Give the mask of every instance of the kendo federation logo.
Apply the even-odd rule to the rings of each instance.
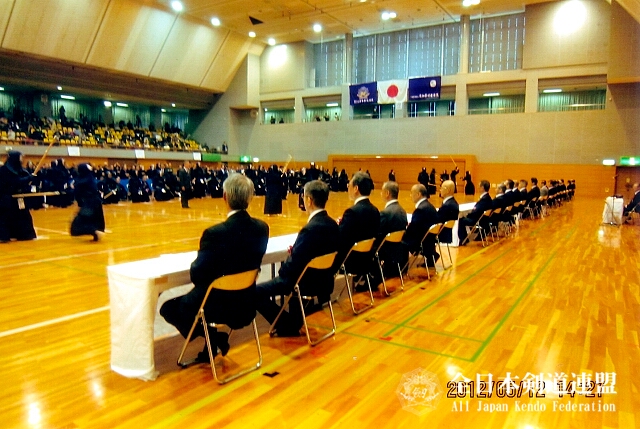
[[[359,88],[357,94],[356,94],[359,100],[366,100],[369,98],[370,94],[370,92],[366,86],[363,86]]]
[[[442,396],[442,390],[438,379],[435,374],[418,367],[417,369],[403,375],[400,383],[397,388],[396,393],[401,403],[404,410],[408,411],[420,416],[436,408]]]

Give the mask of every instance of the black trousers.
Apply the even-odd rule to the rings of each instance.
[[[288,285],[281,277],[277,277],[269,281],[257,285],[256,291],[257,297],[257,311],[271,324],[274,322],[281,308],[272,298],[276,296],[288,296],[292,291],[294,286]],[[302,310],[298,298],[294,296],[289,300],[289,311],[283,311],[275,328],[281,331],[292,331],[299,330],[303,324]]]
[[[191,191],[190,189],[186,189],[181,192],[181,204],[183,208],[189,208],[189,203],[188,205],[189,200],[191,197]]]

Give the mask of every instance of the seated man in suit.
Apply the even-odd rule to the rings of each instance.
[[[627,216],[632,212],[640,213],[640,183],[636,182],[633,185],[634,196],[633,197],[627,206],[624,207],[624,215]]]
[[[349,199],[354,200],[354,205],[345,211],[339,223],[339,241],[338,254],[336,258],[336,269],[340,268],[341,264],[355,243],[367,239],[374,238],[378,234],[380,222],[380,215],[378,209],[370,202],[369,197],[373,188],[373,183],[368,174],[359,171],[355,173],[348,186]],[[363,275],[369,271],[373,255],[371,253],[365,254],[356,253],[351,255],[345,265],[349,273]],[[358,288],[357,291],[364,291],[366,288]]]
[[[258,304],[258,310],[271,325],[279,313],[280,307],[270,298],[277,295],[285,296],[292,292],[297,280],[304,269],[313,258],[337,251],[338,247],[338,224],[326,213],[325,206],[329,196],[329,188],[325,183],[319,180],[315,180],[305,183],[303,197],[306,211],[309,215],[308,223],[301,229],[287,259],[281,266],[278,277],[257,286]],[[310,269],[305,274],[300,283],[302,294],[307,293],[311,295],[321,295],[320,302],[327,302],[333,289],[333,270],[320,272]],[[289,302],[289,312],[285,312],[281,315],[275,328],[277,336],[298,336],[303,323],[303,318],[298,298],[292,298]]]
[[[441,185],[440,194],[441,198],[443,198],[443,203],[437,213],[437,223],[444,223],[451,220],[458,220],[459,214],[459,203],[454,199],[455,186],[454,181],[448,180]],[[440,241],[444,243],[452,243],[452,230],[449,229],[442,232],[439,238]]]
[[[403,242],[413,254],[417,254],[421,248],[421,242],[431,226],[438,222],[437,212],[434,206],[428,201],[426,188],[422,185],[414,185],[411,189],[411,198],[415,205],[415,210],[412,215],[411,221],[408,226],[403,238]],[[432,256],[437,260],[439,257],[435,249],[435,241],[424,244],[425,255],[429,268],[434,264]]]
[[[160,314],[186,338],[201,304],[211,283],[216,279],[225,275],[245,272],[259,268],[266,250],[269,234],[269,227],[265,222],[253,218],[248,214],[247,209],[254,193],[253,183],[246,177],[240,174],[232,174],[223,185],[223,198],[228,212],[226,220],[205,230],[202,235],[197,256],[190,267],[190,277],[195,287],[187,294],[167,301],[160,309]],[[247,308],[222,308],[216,305],[216,296],[224,295],[225,291],[212,290],[207,301],[206,313],[216,317],[207,316],[208,320],[215,321],[221,317],[227,320],[246,316],[247,312],[254,310],[251,306]],[[225,356],[229,348],[226,333],[217,333],[210,339],[217,344],[212,345],[212,350],[217,353],[216,345]],[[255,287],[243,292],[246,302],[255,302]],[[198,361],[208,362],[209,356],[206,346],[198,356]],[[195,335],[204,335],[204,330],[200,327],[195,331]]]
[[[380,213],[380,227],[374,249],[377,249],[384,238],[388,233],[405,230],[407,226],[407,215],[405,211],[398,202],[399,190],[399,185],[394,181],[388,181],[383,184],[381,192],[382,199],[385,201],[385,207]],[[399,263],[401,268],[405,266],[408,259],[408,250],[403,243],[391,243],[387,242],[380,250],[379,256],[383,264],[383,269],[385,276],[398,276],[396,265]],[[372,269],[373,275],[372,286],[378,285],[382,280],[377,266]]]
[[[492,209],[493,205],[492,200],[489,194],[490,184],[488,180],[480,180],[479,188],[482,193],[478,201],[468,215],[460,219],[459,222],[458,234],[461,246],[466,244],[465,240],[468,234],[467,227],[471,227],[476,224],[485,211]],[[512,183],[513,185],[513,181],[508,181]]]

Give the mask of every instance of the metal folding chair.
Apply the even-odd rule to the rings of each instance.
[[[385,243],[401,243],[405,230],[401,230],[399,231],[391,232],[386,235],[376,250],[375,255],[381,275],[384,292],[388,297],[392,294],[387,290],[383,267],[383,262],[380,258],[379,254],[381,250]],[[404,288],[404,282],[402,272],[402,268],[399,262],[396,261],[401,282],[400,290],[402,291]]]
[[[312,300],[316,297],[325,292],[329,295],[333,289],[333,283],[329,285],[327,291],[319,291],[315,294],[302,294],[299,284],[308,269],[325,270],[331,270],[336,256],[337,252],[332,253],[320,256],[314,258],[306,265],[295,284],[294,289],[290,294],[286,296],[280,311],[269,329],[269,335],[272,336],[275,332],[275,326],[285,308],[295,293],[298,298],[301,308],[306,335],[309,345],[314,346],[336,334],[336,323],[330,298],[328,303],[332,324],[332,329],[323,336],[313,341],[310,336],[306,313],[305,313],[303,300]]]
[[[216,329],[221,328],[229,329],[229,336],[234,330],[224,323],[208,322],[205,317],[205,305],[212,290],[214,289],[224,291],[241,291],[252,287],[255,283],[259,270],[255,269],[250,271],[220,277],[213,281],[209,287],[197,313],[189,333],[185,340],[182,350],[177,361],[178,365],[185,368],[196,361],[184,362],[182,360],[193,333],[198,323],[202,324],[204,330],[205,340],[209,355],[211,368],[215,379],[219,384],[223,384],[257,369],[262,365],[262,356],[257,327],[255,317],[244,326],[252,325],[258,356],[258,362],[250,367],[235,373],[229,375],[225,378],[219,379],[216,367],[208,327]],[[229,303],[234,305],[233,298],[229,297]]]
[[[456,220],[450,220],[446,222],[444,222],[442,227],[437,237],[439,249],[440,247],[440,243],[442,243],[442,240],[440,240],[440,236],[441,236],[443,232],[448,230],[452,232],[453,234],[453,228],[455,224]],[[444,243],[447,247],[450,264],[449,267],[444,267],[445,270],[453,266],[449,243],[451,245],[451,241],[447,242],[445,241]],[[440,253],[442,258],[442,250]],[[444,266],[444,262],[442,262],[443,264],[443,268]]]
[[[487,234],[482,225],[481,226],[481,222],[491,214],[492,210],[490,209],[484,212],[473,226],[471,226],[468,234],[464,241],[460,244],[463,245],[468,242],[473,238],[475,238],[475,234],[479,234],[484,248],[489,242],[485,243]]]
[[[344,272],[345,284],[345,288],[340,292],[340,296],[346,287],[353,312],[356,315],[358,315],[374,306],[374,299],[368,272],[362,275],[365,276],[369,291],[370,297],[370,304],[359,310],[356,310],[353,299],[352,285],[350,285],[349,278],[354,274],[347,272],[345,264],[352,253],[370,253],[375,239],[371,238],[369,239],[363,240],[354,244],[347,254],[341,265],[340,271]]]
[[[489,231],[492,237],[493,242],[495,242],[494,232],[494,230],[499,239],[500,238],[498,232],[500,219],[501,219],[502,208],[498,208],[494,210],[493,211],[489,218],[488,224],[489,226]]]

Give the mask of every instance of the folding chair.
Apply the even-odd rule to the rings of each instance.
[[[452,267],[453,265],[450,249],[451,240],[447,242],[448,241],[441,241],[440,237],[444,231],[450,231],[452,233],[456,220],[451,220],[444,222],[442,227],[437,237],[439,249],[440,247],[440,243],[446,244],[447,249],[450,263],[449,267],[445,267],[445,270]],[[442,258],[442,250],[440,253]],[[443,266],[444,267],[444,262],[442,262]]]
[[[431,280],[430,270],[429,272],[425,248],[425,242],[427,242],[427,238],[434,237],[434,242],[436,242],[437,237],[443,227],[443,223],[432,224],[421,241],[420,245],[420,249],[418,255],[422,255],[424,261],[428,279]],[[435,256],[432,255],[432,259],[434,263],[434,270],[436,265]],[[414,259],[414,264],[418,259],[417,255]],[[439,253],[442,253],[441,248]],[[442,262],[443,269],[445,269],[443,264]],[[407,267],[410,268],[412,264]],[[436,272],[437,275],[437,269]]]
[[[522,202],[520,201],[515,201],[513,205],[512,213],[513,219],[513,224],[517,229],[519,226],[519,221],[521,217],[521,208]]]
[[[310,346],[314,346],[336,334],[336,323],[330,298],[328,303],[332,322],[332,329],[323,336],[313,341],[311,339],[307,322],[307,317],[304,308],[303,299],[308,300],[312,300],[322,294],[330,295],[333,289],[333,283],[327,286],[327,290],[323,291],[316,291],[312,294],[302,294],[300,287],[300,282],[308,269],[323,270],[331,270],[336,256],[338,252],[334,252],[329,254],[324,255],[313,258],[306,266],[303,270],[295,284],[294,289],[290,294],[286,296],[280,311],[269,329],[269,335],[273,336],[275,332],[275,326],[285,308],[295,293],[300,303],[307,339]]]
[[[508,206],[503,210],[502,214],[501,219],[499,223],[499,227],[502,227],[505,233],[505,236],[508,236],[511,232],[511,225],[513,206]]]
[[[370,304],[357,311],[354,306],[352,287],[349,282],[349,278],[354,275],[359,273],[351,273],[347,272],[345,264],[352,253],[360,253],[365,254],[371,252],[372,247],[375,240],[373,237],[369,239],[363,240],[354,244],[347,254],[341,265],[340,270],[344,275],[345,281],[345,288],[340,292],[340,296],[346,287],[348,294],[352,309],[355,315],[357,315],[373,307],[374,299],[371,286],[368,272],[363,274],[366,278],[370,296]]]
[[[494,231],[494,229],[497,237],[500,238],[498,232],[500,219],[501,219],[502,208],[496,208],[491,214],[488,221],[489,231],[492,237],[493,242],[495,242]]]
[[[533,219],[535,218],[535,206],[538,199],[538,197],[535,197],[532,199],[526,204],[523,212],[527,212],[528,213],[530,218]]]
[[[383,262],[380,258],[379,254],[381,250],[385,243],[401,243],[405,230],[398,230],[400,231],[391,232],[386,235],[376,250],[375,255],[381,275],[384,292],[387,296],[391,296],[391,294],[386,287],[386,283],[383,268]],[[402,268],[399,262],[395,261],[398,268],[399,276],[401,281],[401,285],[400,290],[403,291],[404,287],[404,282],[402,272]]]
[[[480,217],[476,223],[471,227],[467,236],[461,244],[462,245],[468,242],[473,238],[475,238],[475,234],[479,234],[484,248],[488,243],[485,243],[486,237],[486,232],[481,224],[481,222],[491,214],[492,210],[490,209],[484,212]]]
[[[223,320],[212,322],[207,322],[205,315],[205,306],[212,289],[222,291],[237,292],[244,291],[252,287],[255,283],[259,270],[255,269],[247,272],[223,276],[218,278],[212,282],[208,289],[190,330],[177,361],[178,365],[184,368],[196,361],[183,362],[182,359],[196,327],[198,323],[202,324],[204,330],[205,340],[209,355],[211,368],[215,379],[219,384],[223,384],[257,369],[262,365],[262,356],[256,321],[256,312],[255,308],[249,312],[254,316],[250,319],[233,322],[233,326],[227,325],[227,321]],[[235,330],[243,328],[252,324],[258,355],[258,362],[250,367],[230,375],[223,379],[218,378],[208,327],[215,328],[225,328],[229,329],[229,336]],[[232,294],[226,297],[224,303],[218,303],[218,305],[225,305],[228,303],[231,307],[239,303]],[[244,300],[247,296],[243,293],[240,305],[248,305]],[[214,320],[217,315],[213,315]]]

